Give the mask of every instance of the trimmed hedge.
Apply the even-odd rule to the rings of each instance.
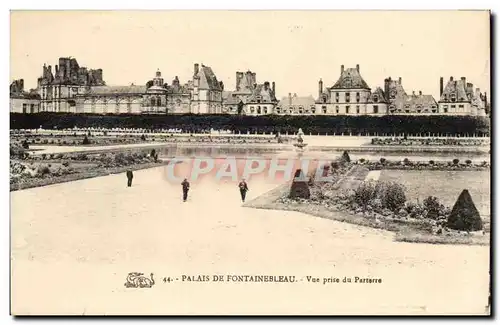
[[[104,115],[53,113],[44,113],[32,114],[10,113],[10,129],[36,129],[41,126],[45,129],[63,129],[77,127],[130,128],[161,129],[180,128],[187,132],[198,132],[207,131],[211,128],[230,130],[243,133],[250,132],[268,132],[294,133],[301,127],[305,134],[343,134],[361,135],[378,133],[379,134],[437,134],[453,136],[462,136],[475,134],[481,136],[490,135],[490,119],[486,117],[460,116],[402,116],[390,115],[378,117],[372,116],[294,116],[286,115],[242,116],[222,114],[199,115],[193,114],[171,115]]]

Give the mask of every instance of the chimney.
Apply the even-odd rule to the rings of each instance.
[[[320,98],[322,96],[323,90],[323,84],[322,79],[320,79],[318,85],[318,97]]]
[[[399,83],[401,86],[402,82],[402,77],[399,77]]]
[[[68,78],[71,76],[71,72],[70,61],[68,58],[65,63],[66,63],[65,74],[64,76]]]
[[[359,73],[360,69],[359,64],[356,64],[356,69]]]
[[[415,96],[415,91],[412,91],[412,96]]]
[[[440,77],[440,96],[442,96],[443,92],[443,82],[444,78],[442,77]]]
[[[269,89],[269,82],[265,81],[267,82],[264,82],[264,89],[267,90]]]
[[[293,94],[289,93],[289,105],[292,105],[292,95]]]
[[[422,91],[420,89],[419,93],[420,97],[422,95]]]
[[[275,83],[273,80],[272,85],[272,90],[275,95]]]
[[[194,65],[194,75],[197,75],[199,72],[199,65],[200,64],[196,63]]]
[[[341,75],[344,71],[344,65],[341,65]]]
[[[55,73],[57,77],[59,74],[59,66],[57,65],[55,65]]]
[[[450,80],[451,81],[453,81],[453,77],[451,75]]]

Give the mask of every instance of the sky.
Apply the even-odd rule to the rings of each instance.
[[[295,93],[299,96],[317,96],[319,79],[323,79],[324,87],[331,87],[340,76],[340,65],[353,68],[359,63],[361,74],[371,88],[383,87],[383,80],[389,76],[395,79],[401,76],[406,93],[422,91],[439,99],[439,78],[463,78],[490,94],[490,34],[489,12],[485,11],[11,11],[11,25],[10,80],[24,79],[26,89],[35,88],[37,78],[41,76],[43,64],[56,66],[59,57],[75,57],[80,65],[92,69],[103,68],[103,78],[108,85],[144,84],[153,77],[158,68],[169,85],[176,75],[183,84],[192,77],[194,62],[212,67],[218,79],[224,82],[225,90],[234,90],[236,71],[254,71],[259,83],[275,81],[277,98]]]

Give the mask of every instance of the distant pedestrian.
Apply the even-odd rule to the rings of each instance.
[[[241,196],[242,202],[245,202],[246,194],[249,190],[246,181],[245,183],[245,179],[242,179],[238,186],[239,187]]]
[[[128,187],[131,187],[133,178],[133,174],[132,170],[127,170],[126,174],[128,181]]]
[[[183,195],[183,201],[186,202],[188,196],[188,192],[190,187],[190,183],[188,181],[186,177],[181,184],[182,185]]]

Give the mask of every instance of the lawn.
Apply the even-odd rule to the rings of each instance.
[[[444,205],[452,207],[463,189],[468,189],[477,208],[483,218],[489,219],[490,213],[490,171],[414,171],[392,170],[383,170],[381,175],[380,180],[396,181],[406,186],[408,199],[413,200],[422,200],[429,196],[436,196]]]

